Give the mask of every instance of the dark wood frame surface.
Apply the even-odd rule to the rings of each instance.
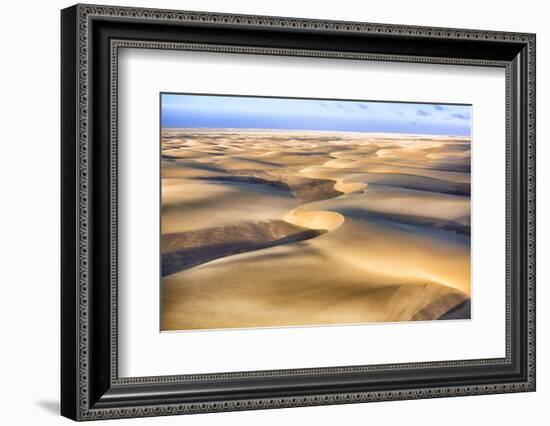
[[[77,5],[61,11],[62,116],[61,121],[62,200],[61,367],[61,413],[68,418],[82,420],[255,409],[527,391],[535,391],[535,35],[531,34],[253,16],[85,5]],[[126,47],[226,52],[242,54],[284,55],[366,60],[503,67],[506,71],[506,177],[506,250],[506,354],[505,358],[419,363],[354,366],[328,366],[324,368],[174,376],[118,378],[117,340],[117,124],[118,50]]]

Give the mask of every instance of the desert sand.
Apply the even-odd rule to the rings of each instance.
[[[164,129],[162,133],[162,330],[293,326],[470,318],[470,142],[468,138],[447,136],[329,132],[219,129]]]

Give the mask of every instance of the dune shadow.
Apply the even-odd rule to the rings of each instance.
[[[178,245],[182,248],[163,252],[162,257],[162,277],[168,276],[217,259],[234,255],[287,244],[299,242],[317,237],[325,233],[325,230],[306,229],[277,237],[260,235],[262,225],[251,225],[259,231],[251,239],[243,232],[241,240],[234,240],[229,238],[230,232],[220,227],[216,232],[221,239],[215,239],[210,236],[208,231],[196,231],[192,233],[177,234],[164,237],[174,239],[173,245]],[[200,244],[192,247],[189,243],[189,234],[194,234],[199,240],[203,240]],[[178,235],[182,236],[178,242]]]

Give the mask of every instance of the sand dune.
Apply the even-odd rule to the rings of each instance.
[[[236,254],[313,238],[323,234],[326,230],[322,229],[317,230],[293,225],[284,221],[266,221],[262,222],[246,222],[235,225],[229,225],[179,233],[167,234],[162,235],[162,275],[166,276],[212,260]]]
[[[169,330],[353,323],[469,318],[470,276],[470,212],[469,139],[454,137],[325,132],[237,131],[229,129],[172,129],[162,131],[162,228],[163,238],[162,329]]]

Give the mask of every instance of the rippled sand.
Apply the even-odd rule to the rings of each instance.
[[[179,330],[217,328],[266,327],[446,319],[466,319],[470,317],[470,141],[457,137],[357,133],[214,129],[168,129],[162,134],[162,330]]]

